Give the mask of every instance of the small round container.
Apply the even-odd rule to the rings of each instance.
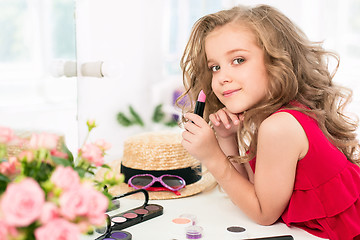
[[[238,239],[236,240],[244,239],[248,238],[248,234],[245,228],[240,226],[231,226],[227,228],[227,236],[230,236],[232,240],[233,239]]]
[[[180,217],[173,219],[171,222],[171,227],[169,230],[171,231],[171,235],[175,238],[179,238],[184,236],[186,227],[192,226],[192,222],[191,219],[186,218],[182,217]]]
[[[186,214],[182,214],[178,217],[183,218],[187,218],[191,220],[192,221],[192,225],[196,225],[197,221],[197,217],[195,215],[191,214],[190,214],[184,213]]]
[[[202,227],[193,225],[194,226],[190,226],[186,228],[186,238],[189,239],[201,239],[203,235],[203,229]]]

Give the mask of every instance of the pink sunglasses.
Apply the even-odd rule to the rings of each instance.
[[[135,175],[130,178],[128,182],[128,184],[132,187],[136,189],[146,189],[150,187],[156,182],[158,182],[166,188],[172,191],[177,191],[185,187],[186,184],[184,179],[179,176],[166,174],[159,177],[156,177],[150,174],[138,174],[140,175]]]

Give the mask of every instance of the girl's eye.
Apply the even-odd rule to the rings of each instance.
[[[236,64],[240,64],[245,61],[243,58],[237,58],[233,60],[233,63]]]
[[[212,72],[216,72],[216,71],[220,70],[220,66],[218,65],[214,66],[211,66],[210,69]]]

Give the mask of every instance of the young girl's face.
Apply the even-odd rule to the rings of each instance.
[[[215,94],[230,112],[235,113],[240,113],[251,108],[263,100],[266,96],[268,85],[268,77],[264,61],[264,53],[262,49],[257,46],[255,37],[251,31],[234,23],[230,23],[214,29],[205,39],[205,50],[208,62],[208,66],[212,74],[212,88]]]

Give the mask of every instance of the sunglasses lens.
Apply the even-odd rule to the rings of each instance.
[[[162,181],[170,187],[175,188],[175,189],[178,188],[182,187],[184,185],[184,181],[179,178],[170,176],[164,176],[162,179]]]
[[[141,187],[142,187],[146,186],[152,182],[153,178],[150,176],[138,176],[136,177],[131,180],[131,183],[135,186],[140,188]]]

